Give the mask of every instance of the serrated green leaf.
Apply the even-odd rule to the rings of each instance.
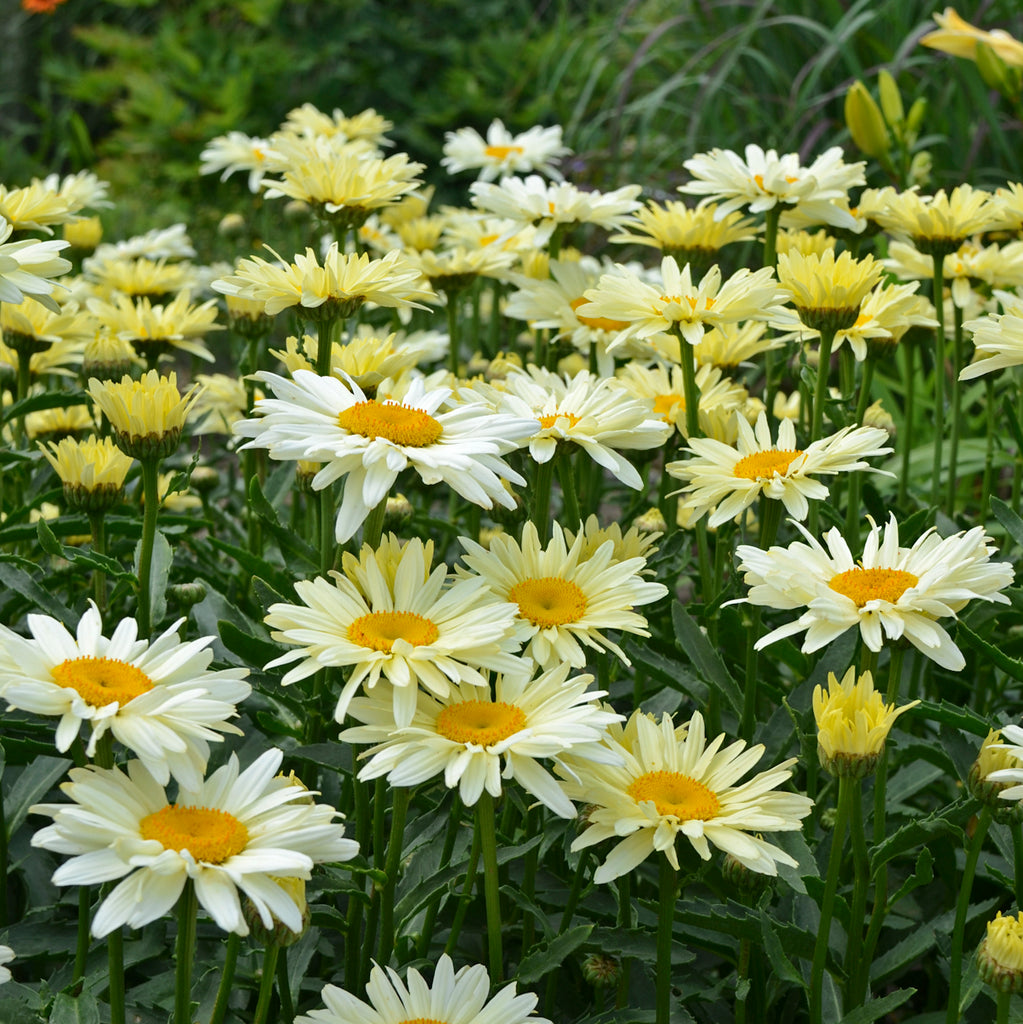
[[[989,643],[972,630],[964,621],[960,620],[958,624],[958,637],[965,641],[968,646],[978,651],[1012,678],[1023,682],[1023,661],[1007,655],[997,646]]]
[[[672,620],[675,632],[676,644],[689,658],[701,677],[716,688],[723,695],[737,715],[742,715],[743,698],[738,685],[729,672],[718,652],[696,622],[688,613],[679,601],[672,605]]]
[[[783,980],[805,989],[806,985],[802,975],[788,958],[776,931],[772,920],[767,913],[763,911],[760,918],[760,930],[764,950],[768,957],[774,974]]]
[[[961,844],[964,839],[963,828],[974,812],[973,802],[968,800],[959,802],[927,816],[910,821],[871,850],[870,869],[872,875],[884,864],[905,852],[918,848],[938,837],[951,837]]]
[[[8,562],[0,561],[0,582],[25,598],[36,607],[67,625],[76,623],[78,618],[71,610],[42,586],[26,571]]]
[[[918,855],[914,871],[889,899],[889,907],[893,906],[912,891],[922,885],[929,884],[933,879],[933,855],[928,847],[924,846]]]
[[[100,1018],[98,999],[90,992],[84,990],[79,996],[73,997],[66,993],[59,993],[55,999],[49,1017],[49,1024],[99,1024]]]
[[[125,569],[117,560],[93,551],[62,544],[45,521],[41,518],[36,524],[37,537],[41,546],[45,552],[61,558],[84,569],[101,571],[113,579],[133,579],[135,574]]]
[[[66,408],[87,404],[88,400],[86,393],[80,390],[75,391],[47,392],[32,395],[0,409],[0,423],[15,420],[29,413],[57,408]]]
[[[39,801],[67,771],[72,762],[68,759],[43,755],[36,758],[21,772],[5,799],[6,824],[8,839],[12,836],[25,820],[31,806]]]
[[[986,737],[992,726],[990,721],[978,715],[967,708],[944,701],[937,703],[922,699],[912,713],[916,717],[921,717],[958,728],[981,737]]]
[[[216,622],[221,641],[227,649],[251,666],[262,666],[282,655],[282,649],[272,641],[250,635],[228,620],[221,619]]]
[[[162,622],[167,613],[166,594],[173,558],[173,550],[163,533],[157,529],[154,536],[150,568],[149,592],[150,610],[150,622],[154,628]],[[135,576],[138,577],[142,540],[135,546],[134,561]]]
[[[564,961],[589,938],[594,926],[587,924],[571,928],[546,943],[542,943],[521,960],[515,976],[519,985],[533,984],[555,969],[560,968]]]
[[[270,586],[276,590],[283,593],[288,591],[292,583],[291,577],[282,569],[253,554],[246,549],[215,538],[210,538],[209,543],[216,549],[232,557],[245,572],[254,577],[258,576],[269,582]]]
[[[276,510],[265,497],[258,478],[254,476],[249,485],[248,497],[250,505],[278,542],[282,554],[293,555],[309,566],[319,567],[319,551],[289,528],[281,523]]]
[[[916,988],[903,988],[891,993],[881,998],[873,1000],[855,1009],[841,1018],[840,1024],[872,1024],[909,1000],[916,992]]]
[[[993,495],[990,499],[990,506],[992,512],[1009,535],[1019,546],[1023,549],[1023,519],[1004,501]]]

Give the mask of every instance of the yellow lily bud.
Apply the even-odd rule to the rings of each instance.
[[[887,124],[893,127],[900,126],[904,119],[904,109],[899,89],[894,77],[886,70],[882,69],[878,76],[878,83],[880,103]]]
[[[922,125],[927,109],[927,100],[923,97],[918,97],[911,106],[906,121],[906,129],[907,137],[914,137]]]
[[[880,109],[861,80],[856,80],[846,93],[844,110],[846,123],[854,142],[866,155],[878,158],[887,157],[890,147],[889,133]]]

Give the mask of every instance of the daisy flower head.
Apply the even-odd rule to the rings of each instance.
[[[993,313],[965,322],[962,327],[973,335],[977,359],[961,370],[959,380],[968,380],[998,370],[1023,364],[1023,298],[1011,293],[999,292],[1003,313]]]
[[[816,476],[872,469],[863,459],[892,453],[886,431],[872,427],[845,427],[832,436],[813,442],[804,450],[797,448],[794,422],[789,418],[780,421],[776,440],[772,438],[766,412],[761,412],[754,427],[739,413],[733,415],[738,434],[735,447],[710,438],[690,438],[687,450],[695,457],[669,463],[665,467],[670,476],[687,482],[680,492],[685,496],[684,507],[696,520],[709,512],[708,527],[713,529],[739,516],[761,496],[782,502],[788,514],[795,520],[805,520],[809,511],[809,500],[826,500],[829,490]]]
[[[990,47],[1000,59],[1011,66],[1023,67],[1023,44],[1001,28],[989,31],[980,29],[964,20],[952,7],[946,7],[943,13],[931,15],[939,27],[920,38],[920,44],[956,56],[976,61],[977,43],[982,43]]]
[[[157,258],[124,256],[101,248],[83,262],[83,272],[86,280],[92,284],[97,294],[119,292],[131,297],[148,296],[152,301],[161,302],[186,289],[195,289],[199,283],[195,268],[190,264],[170,261],[164,257]]]
[[[845,164],[842,147],[832,147],[819,156],[807,167],[801,166],[799,153],[778,154],[774,149],[764,150],[757,144],[745,146],[744,157],[731,150],[714,149],[685,161],[683,165],[692,175],[692,180],[678,189],[685,194],[702,196],[701,205],[717,202],[716,218],[722,219],[732,212],[746,206],[755,215],[780,205],[783,209],[798,207],[807,218],[818,223],[855,230],[858,222],[847,210],[849,188],[865,184],[865,162]]]
[[[366,698],[355,697],[348,711],[361,725],[342,731],[341,741],[375,744],[359,757],[370,758],[358,777],[365,779],[386,776],[391,786],[414,786],[442,774],[447,788],[458,788],[463,805],[474,806],[484,789],[495,798],[501,796],[502,778],[516,780],[529,793],[563,818],[575,817],[577,811],[560,786],[539,762],[571,752],[578,760],[614,758],[601,741],[608,725],[623,718],[599,703],[607,692],[588,689],[594,678],[590,675],[569,676],[571,665],[560,664],[534,678],[532,664],[524,661],[520,669],[497,676],[491,686],[453,685],[445,698],[420,692],[414,717],[407,727],[397,729],[387,685]]]
[[[933,195],[922,195],[912,189],[889,197],[885,209],[877,214],[877,223],[897,240],[911,242],[921,252],[930,256],[944,256],[956,251],[967,238],[1001,226],[1005,216],[1005,203],[995,194],[963,184],[947,192],[943,188]]]
[[[119,382],[90,379],[88,390],[97,407],[110,422],[117,445],[125,454],[138,459],[164,457],[176,449],[189,411],[199,395],[199,386],[194,384],[183,397],[178,390],[176,372],[165,377],[151,369],[137,381],[126,375]]]
[[[359,851],[356,842],[345,838],[337,810],[312,801],[304,785],[278,774],[284,753],[270,748],[242,772],[236,755],[197,785],[179,785],[175,801],[170,803],[165,790],[140,761],[130,761],[126,771],[93,767],[71,769],[70,780],[60,787],[71,803],[36,805],[30,811],[53,818],[53,823],[34,834],[31,845],[72,856],[52,876],[55,885],[89,885],[121,879],[94,913],[91,933],[100,938],[125,925],[136,929],[170,912],[189,878],[200,904],[222,930],[244,935],[249,932],[239,897],[239,889],[252,904],[265,928],[273,928],[275,918],[297,933],[302,927],[302,911],[277,878],[309,879],[315,864],[350,860]]]
[[[83,441],[70,437],[45,445],[38,441],[41,451],[61,480],[65,500],[70,507],[90,512],[107,509],[120,500],[125,479],[134,461],[119,449],[110,438],[99,438],[92,436]]]
[[[468,538],[460,537],[466,569],[458,568],[459,575],[482,578],[498,600],[512,603],[518,610],[516,621],[520,638],[527,646],[523,652],[545,670],[563,662],[580,669],[587,663],[584,648],[611,651],[627,664],[631,664],[621,648],[604,634],[610,629],[649,637],[646,619],[633,608],[657,601],[668,593],[664,585],[642,579],[646,559],[638,557],[615,561],[614,544],[610,539],[584,559],[585,535],[581,531],[570,545],[560,524],[554,521],[551,541],[543,548],[535,525],[528,521],[523,528],[521,545],[508,535],[492,538],[489,551]]]
[[[575,542],[576,536],[581,535],[583,540],[581,558],[585,560],[591,557],[609,540],[613,546],[613,561],[618,562],[637,557],[648,561],[657,551],[656,541],[663,535],[663,528],[646,526],[643,520],[637,519],[627,531],[623,532],[621,524],[615,521],[603,527],[595,514],[591,514],[580,526],[579,531],[565,530],[566,540],[571,547]],[[641,570],[641,575],[654,575],[654,570],[648,568]]]
[[[704,861],[710,859],[710,844],[733,856],[751,871],[776,876],[778,863],[795,867],[795,861],[785,852],[764,840],[759,833],[798,830],[814,803],[805,796],[775,790],[791,777],[795,757],[742,782],[738,781],[763,757],[765,747],[737,741],[726,746],[723,734],[707,743],[702,715],[697,711],[687,724],[677,727],[668,712],[658,721],[638,710],[630,717],[620,738],[612,733],[605,741],[621,762],[578,765],[577,779],[567,778],[564,784],[568,796],[590,806],[587,829],[572,843],[572,850],[584,849],[608,839],[620,840],[594,874],[594,881],[601,884],[629,873],[655,851],[663,853],[676,871],[679,867],[675,840],[681,832]],[[571,753],[564,760],[569,769],[577,768]]]
[[[294,585],[302,605],[272,604],[265,619],[276,641],[299,646],[266,665],[270,668],[299,661],[282,679],[284,685],[309,676],[325,665],[351,668],[338,700],[334,717],[341,722],[359,686],[371,691],[382,677],[392,685],[393,719],[403,728],[414,718],[419,685],[444,699],[453,685],[486,686],[484,671],[513,672],[519,665],[514,606],[492,595],[485,582],[476,578],[450,582],[446,563],[432,569],[427,559],[432,550],[417,539],[395,549],[395,542],[381,546],[379,555],[366,545],[358,562],[346,559],[343,566],[353,577],[338,572]]]
[[[5,945],[0,945],[0,985],[10,981],[12,977],[11,971],[5,965],[15,959],[15,954],[12,948]]]
[[[197,253],[188,235],[186,223],[177,223],[166,228],[152,229],[145,233],[112,243],[105,243],[96,249],[96,259],[117,258],[130,260],[145,259],[150,261],[167,260],[188,260],[194,258]]]
[[[56,254],[69,245],[66,240],[38,241],[33,239],[11,242],[7,241],[13,231],[13,224],[0,215],[0,302],[19,304],[28,296],[58,314],[61,308],[53,297],[53,292],[62,286],[52,279],[71,271],[72,262]]]
[[[807,543],[795,542],[787,547],[775,546],[765,551],[751,545],[740,545],[736,552],[749,589],[746,603],[783,610],[807,608],[799,617],[762,637],[754,644],[758,650],[784,637],[805,632],[802,649],[807,654],[826,646],[851,627],[856,627],[869,650],[880,651],[885,641],[905,640],[943,668],[960,672],[966,660],[938,619],[953,617],[973,599],[1007,604],[1009,599],[999,592],[1012,583],[1013,571],[1010,563],[990,560],[995,552],[981,526],[943,538],[932,527],[908,548],[899,545],[899,526],[893,515],[882,529],[869,516],[870,527],[861,558],[856,561],[837,527],[825,534],[826,549],[796,522]]]
[[[281,126],[281,133],[287,135],[324,136],[329,137],[338,136],[347,141],[361,140],[375,146],[392,145],[384,137],[393,127],[393,123],[372,108],[367,108],[355,114],[345,115],[341,109],[335,107],[330,114],[320,110],[313,103],[307,102],[290,110]]]
[[[712,266],[697,284],[693,282],[691,264],[679,265],[673,257],[665,256],[660,263],[660,284],[651,284],[622,264],[616,265],[615,271],[602,276],[597,286],[584,294],[588,301],[577,309],[581,316],[606,318],[625,322],[629,325],[619,336],[620,341],[632,336],[645,338],[664,333],[678,333],[690,345],[698,345],[706,329],[737,321],[785,319],[786,313],[781,304],[789,293],[779,289],[772,267],[752,272],[743,267],[723,282],[719,266]]]
[[[1023,813],[1023,806],[1018,801],[1023,792],[1023,732],[1018,726],[1006,726],[1003,730],[991,729],[983,741],[977,756],[969,771],[967,782],[971,795],[993,809],[997,820],[1019,820]],[[1003,800],[1002,793],[1009,795]]]
[[[221,173],[220,180],[225,181],[236,172],[248,172],[248,190],[253,193],[258,193],[263,179],[270,169],[279,169],[282,158],[273,148],[269,140],[250,136],[236,130],[210,140],[200,154],[199,174]]]
[[[882,264],[869,255],[857,261],[848,251],[836,257],[833,249],[828,249],[822,257],[815,254],[805,255],[796,251],[781,253],[778,258],[778,277],[780,284],[792,294],[791,301],[804,325],[814,330],[833,332],[851,327],[855,323],[863,300],[880,279],[884,269]]]
[[[67,223],[81,207],[75,196],[60,189],[58,179],[51,177],[45,180],[36,178],[28,186],[10,187],[0,184],[0,221],[7,221],[14,231],[41,231],[52,235],[52,225]]]
[[[213,281],[211,287],[217,292],[263,302],[265,315],[272,316],[297,305],[303,317],[319,320],[350,316],[366,302],[393,308],[427,308],[419,302],[434,295],[423,279],[419,270],[406,256],[395,249],[379,259],[372,259],[366,254],[347,254],[340,251],[337,242],[333,242],[324,254],[322,266],[311,248],[295,256],[295,263],[288,263],[276,254],[278,263],[271,263],[258,257],[240,260],[234,274]]]
[[[648,403],[633,396],[613,378],[599,378],[583,369],[570,378],[539,367],[531,366],[527,370],[510,372],[503,383],[508,394],[522,400],[524,414],[535,416],[540,428],[529,438],[529,453],[536,462],[545,463],[553,458],[559,445],[574,444],[623,483],[635,489],[643,487],[642,478],[630,461],[620,454],[620,450],[645,450],[661,446],[671,433],[671,427],[661,419],[652,415]]]
[[[357,1021],[367,1024],[409,1024],[414,1021],[436,1024],[550,1024],[548,1019],[532,1016],[538,997],[532,993],[515,994],[515,983],[508,984],[489,999],[491,983],[487,970],[482,965],[466,966],[455,972],[451,959],[445,954],[438,959],[431,986],[414,967],[408,969],[405,983],[394,969],[374,965],[366,989],[368,1003],[333,985],[326,985],[322,991],[324,1008],[296,1018],[296,1024],[350,1024]]]
[[[353,537],[373,508],[384,499],[401,471],[411,466],[426,484],[446,483],[465,499],[490,510],[495,503],[511,509],[516,503],[502,481],[523,485],[526,481],[508,466],[502,458],[538,428],[535,419],[494,412],[484,404],[461,402],[447,409],[451,391],[446,388],[428,388],[420,378],[411,382],[400,401],[370,398],[355,384],[297,369],[293,381],[265,371],[256,375],[275,395],[255,403],[255,418],[235,423],[235,434],[250,439],[243,447],[268,449],[271,458],[288,461],[303,460],[324,463],[312,482],[317,491],[346,476],[344,496],[336,519],[336,539],[342,543]]]
[[[628,185],[609,192],[585,191],[567,182],[551,183],[534,174],[525,178],[503,177],[498,184],[479,181],[470,186],[472,205],[487,214],[506,218],[518,226],[535,225],[534,244],[539,247],[545,246],[557,229],[572,225],[593,224],[610,231],[621,227],[625,218],[639,208],[638,197],[641,191],[640,185]]]
[[[862,301],[855,322],[849,327],[835,332],[833,352],[847,343],[858,361],[864,361],[872,351],[875,355],[889,352],[913,327],[935,328],[937,324],[930,301],[918,293],[919,283],[914,281],[907,284],[877,284]],[[812,332],[799,332],[802,338],[807,338]]]
[[[858,676],[854,667],[850,667],[839,682],[834,673],[829,673],[827,690],[819,685],[814,688],[812,703],[818,734],[818,756],[823,767],[832,775],[861,778],[873,771],[885,748],[885,741],[898,716],[920,703],[915,701],[900,707],[885,704],[881,692],[874,690],[872,673],[868,671]]]
[[[986,935],[977,950],[977,967],[983,981],[1002,993],[1023,993],[1023,912],[1005,916],[999,911],[994,919],[987,923]]]
[[[485,138],[470,126],[446,132],[441,165],[452,175],[468,170],[479,170],[478,180],[488,182],[500,176],[523,174],[533,171],[557,182],[563,179],[556,162],[573,152],[563,144],[561,126],[533,126],[524,132],[512,134],[499,119],[495,119],[488,127]]]
[[[67,751],[87,721],[91,730],[85,752],[93,757],[97,741],[108,732],[143,762],[149,773],[163,786],[172,776],[184,784],[197,785],[209,757],[209,741],[221,741],[224,733],[241,735],[227,720],[236,716],[236,705],[250,694],[251,686],[243,680],[248,671],[240,668],[210,671],[212,636],[181,643],[177,634],[181,619],[153,641],[138,638],[135,619],[122,619],[107,639],[98,608],[92,602],[72,635],[58,620],[42,615],[28,615],[29,639],[0,626],[0,650],[3,654],[3,667],[0,671],[0,693],[9,706],[45,716],[59,716],[55,744],[60,752]]]

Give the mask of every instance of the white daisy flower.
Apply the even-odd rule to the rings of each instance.
[[[431,546],[417,539],[400,546],[393,536],[376,552],[366,544],[359,560],[346,556],[343,573],[331,572],[332,582],[323,577],[295,583],[296,591],[304,605],[272,604],[265,619],[275,640],[301,646],[270,662],[266,668],[302,661],[282,678],[285,685],[312,674],[322,666],[343,666],[351,669],[336,705],[335,718],[341,722],[358,687],[373,688],[382,677],[392,684],[394,717],[401,727],[410,724],[416,707],[416,691],[420,684],[444,699],[453,685],[485,686],[487,680],[480,670],[514,671],[518,666],[514,605],[494,598],[482,579],[465,579],[450,584],[446,563],[430,569]]]
[[[62,311],[52,294],[55,290],[64,287],[51,279],[71,271],[72,262],[56,254],[70,244],[65,240],[38,241],[34,239],[7,242],[13,231],[13,225],[0,216],[0,302],[19,304],[28,296],[41,303],[56,314]]]
[[[122,879],[103,900],[92,921],[92,933],[99,938],[126,924],[136,929],[170,912],[189,878],[194,882],[197,899],[221,929],[243,935],[249,934],[237,890],[248,896],[266,929],[273,928],[276,919],[297,933],[302,927],[302,911],[276,878],[310,879],[314,864],[350,860],[358,851],[357,843],[343,837],[344,829],[334,808],[310,801],[310,790],[278,774],[283,752],[271,748],[243,772],[235,755],[197,787],[180,787],[174,804],[140,761],[130,761],[126,771],[92,767],[71,769],[70,780],[60,787],[73,803],[34,805],[30,812],[50,816],[54,822],[34,835],[32,845],[72,856],[53,875],[54,885],[90,885]]]
[[[898,524],[893,515],[883,530],[868,517],[871,527],[861,558],[856,561],[837,527],[825,534],[826,549],[798,523],[794,523],[809,543],[795,542],[787,548],[776,546],[765,551],[751,545],[739,545],[737,553],[749,592],[746,603],[777,609],[807,608],[799,618],[768,633],[754,644],[758,650],[784,637],[805,632],[802,650],[809,653],[826,646],[849,628],[858,627],[865,645],[873,651],[880,651],[885,641],[903,638],[944,668],[959,672],[966,664],[963,655],[937,619],[956,615],[972,598],[1008,604],[1008,598],[999,592],[1013,582],[1011,563],[990,561],[995,552],[981,526],[942,539],[932,527],[909,548],[899,546]]]
[[[739,437],[734,447],[709,438],[690,438],[687,450],[695,457],[666,464],[666,470],[671,476],[687,482],[680,492],[686,497],[683,506],[696,520],[709,512],[708,526],[713,529],[737,517],[762,495],[782,502],[791,518],[801,521],[807,517],[810,500],[825,500],[829,490],[816,476],[873,469],[863,458],[891,454],[887,431],[872,427],[846,427],[829,437],[813,442],[804,450],[797,448],[794,422],[786,418],[779,423],[777,441],[772,439],[766,413],[760,412],[755,428],[740,414],[734,415]]]
[[[343,499],[336,520],[336,538],[341,543],[353,537],[372,509],[385,498],[400,472],[411,465],[427,485],[445,482],[465,499],[489,510],[495,503],[513,509],[515,500],[502,481],[523,485],[526,481],[501,459],[537,430],[537,420],[495,413],[482,403],[464,403],[440,412],[452,393],[448,388],[427,389],[421,380],[411,382],[401,402],[368,398],[356,384],[297,369],[293,381],[265,371],[255,376],[269,386],[275,397],[255,402],[255,418],[235,423],[235,434],[252,439],[243,448],[268,448],[271,459],[306,460],[324,464],[311,483],[317,491],[346,476]]]
[[[15,958],[15,953],[11,948],[5,945],[0,945],[0,985],[10,981],[12,977],[10,969],[3,965],[7,964]]]
[[[209,141],[200,155],[199,174],[208,174],[223,171],[219,180],[224,181],[237,171],[248,171],[248,187],[250,192],[258,193],[263,179],[267,173],[279,173],[283,165],[283,158],[267,139],[249,136],[240,131],[232,131]]]
[[[183,785],[198,786],[210,755],[209,742],[223,740],[223,734],[241,735],[241,731],[227,721],[237,715],[236,705],[249,696],[252,687],[243,679],[248,670],[241,668],[207,671],[214,654],[210,646],[217,637],[209,636],[182,643],[177,634],[182,618],[154,640],[138,639],[135,619],[121,619],[110,638],[104,637],[100,612],[92,601],[73,635],[56,619],[42,615],[28,615],[29,640],[0,625],[0,694],[11,707],[58,718],[55,747],[62,752],[68,750],[86,721],[92,727],[85,751],[92,758],[98,740],[108,732],[138,757],[161,786],[172,776]]]
[[[524,132],[512,135],[500,119],[495,119],[488,127],[485,140],[475,129],[467,127],[445,133],[444,156],[439,163],[451,174],[479,169],[478,181],[493,181],[500,175],[522,174],[534,171],[556,181],[564,180],[555,163],[559,158],[570,154],[571,150],[563,144],[561,126],[533,126]]]
[[[484,789],[494,798],[501,796],[501,778],[517,780],[526,790],[561,817],[575,817],[576,809],[557,783],[538,761],[558,757],[570,750],[580,761],[614,758],[600,742],[609,724],[624,719],[598,702],[607,692],[586,689],[594,679],[590,674],[568,678],[570,667],[566,662],[532,679],[532,666],[525,662],[521,670],[496,677],[493,697],[489,687],[454,686],[442,700],[420,692],[415,714],[408,727],[397,727],[388,692],[351,701],[350,714],[363,725],[342,731],[341,741],[377,744],[360,756],[370,758],[358,777],[368,779],[386,775],[391,786],[414,786],[443,773],[445,786],[458,789],[463,805],[474,806]]]
[[[488,1001],[491,984],[487,970],[482,965],[466,966],[455,972],[450,958],[445,954],[438,960],[432,985],[428,985],[416,969],[408,968],[406,985],[393,969],[375,965],[366,988],[368,1003],[333,985],[326,985],[322,991],[325,1008],[297,1018],[295,1024],[406,1024],[413,1021],[448,1024],[550,1024],[549,1020],[531,1015],[538,997],[530,993],[516,995],[514,983],[507,985]]]
[[[630,872],[655,851],[663,853],[677,871],[679,866],[675,844],[680,832],[704,860],[709,860],[711,843],[753,871],[774,876],[779,863],[794,867],[796,862],[782,850],[765,841],[758,833],[798,830],[814,803],[805,796],[774,790],[791,777],[795,757],[740,784],[738,780],[762,758],[765,748],[759,744],[748,749],[741,739],[722,749],[726,737],[722,734],[707,744],[702,716],[697,711],[687,726],[677,727],[666,712],[658,724],[652,716],[636,711],[623,730],[613,731],[605,742],[620,757],[621,765],[596,763],[578,766],[578,778],[566,780],[565,789],[572,798],[594,807],[588,813],[589,827],[571,844],[574,851],[611,839],[620,840],[594,874],[594,881],[601,884]],[[571,753],[565,763],[576,768]]]
[[[614,559],[614,543],[609,539],[584,558],[585,534],[581,531],[569,548],[561,525],[554,521],[552,538],[546,548],[542,548],[535,525],[528,521],[523,529],[521,546],[510,536],[493,537],[488,550],[466,537],[459,538],[467,553],[462,559],[470,572],[483,578],[497,598],[517,605],[520,636],[528,645],[524,652],[544,670],[563,662],[580,669],[587,663],[583,646],[599,651],[610,650],[629,665],[622,649],[605,635],[605,630],[618,630],[649,637],[646,619],[632,608],[659,600],[668,593],[666,586],[642,579],[645,558]],[[470,575],[464,569],[458,568],[459,575]]]
[[[1023,299],[1012,293],[998,291],[996,295],[1003,309],[1003,313],[991,313],[964,323],[963,328],[972,334],[976,349],[976,359],[960,372],[959,380],[968,380],[1000,369],[1023,364]]]

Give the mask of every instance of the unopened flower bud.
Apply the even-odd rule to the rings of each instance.
[[[1017,916],[1004,916],[999,912],[994,920],[988,922],[987,933],[978,950],[977,961],[979,972],[983,981],[999,992],[1017,994],[1023,992],[1023,912]]]
[[[862,81],[856,80],[846,93],[844,111],[846,124],[857,147],[868,156],[879,158],[887,157],[890,148],[890,138],[882,112]]]
[[[310,913],[305,896],[305,881],[299,878],[270,876],[272,881],[282,889],[297,906],[301,914],[302,926],[298,932],[293,931],[275,917],[273,928],[267,928],[251,900],[245,899],[243,905],[243,914],[253,940],[263,946],[275,945],[279,948],[285,948],[297,942],[309,927]]]
[[[592,985],[598,988],[615,986],[618,982],[620,971],[619,961],[611,955],[600,953],[596,953],[588,955],[582,966],[582,971],[585,979]]]

